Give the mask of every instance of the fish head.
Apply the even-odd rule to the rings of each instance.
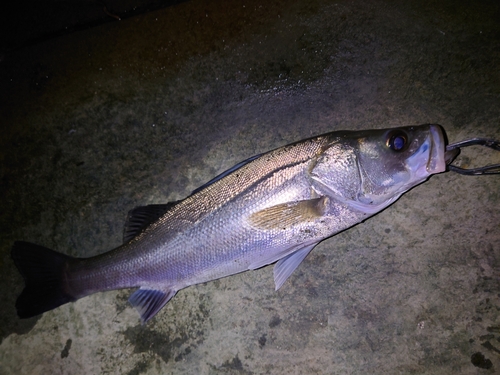
[[[445,148],[445,135],[440,125],[421,125],[397,128],[343,133],[334,140],[324,151],[311,173],[313,179],[321,185],[319,189],[324,189],[329,195],[355,209],[367,213],[375,213],[386,207],[396,200],[402,194],[413,187],[423,182],[432,175],[446,171]]]

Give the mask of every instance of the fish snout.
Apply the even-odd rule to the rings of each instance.
[[[428,140],[430,145],[430,149],[429,158],[426,169],[428,174],[430,175],[446,171],[447,160],[447,156],[445,156],[445,142],[444,131],[440,125],[429,125],[430,133]]]

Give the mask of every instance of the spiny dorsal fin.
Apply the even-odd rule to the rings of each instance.
[[[126,243],[138,235],[150,225],[155,222],[169,210],[180,201],[176,201],[163,204],[156,204],[144,206],[139,206],[133,209],[128,212],[127,219],[124,227],[123,242]]]
[[[262,154],[258,154],[251,157],[237,164],[231,168],[221,173],[206,183],[196,189],[192,191],[191,195],[193,195],[199,192],[209,186],[218,181],[249,163],[254,160],[262,156]]]
[[[124,229],[123,239],[123,243],[126,243],[138,235],[162,216],[175,205],[182,201],[178,201],[171,202],[164,204],[157,204],[137,207],[129,211]],[[196,189],[190,194],[193,195],[203,190],[207,187],[218,181],[259,157],[263,154],[257,154],[241,162],[230,168]]]
[[[287,228],[298,224],[312,221],[323,216],[326,206],[328,203],[328,197],[322,197],[313,199],[294,202],[289,202],[270,207],[254,213],[250,215],[249,220],[252,225],[258,228],[268,230],[283,228]]]

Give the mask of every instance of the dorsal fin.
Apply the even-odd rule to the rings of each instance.
[[[195,194],[209,186],[228,175],[261,156],[263,154],[259,154],[251,157],[239,163],[227,170],[221,173],[206,183],[196,189],[192,191],[191,195]]]
[[[123,242],[126,243],[138,235],[150,225],[156,221],[180,201],[176,201],[163,204],[156,204],[136,207],[128,212],[127,219],[124,227]]]
[[[175,205],[181,201],[170,202],[165,204],[158,204],[143,206],[139,206],[133,209],[128,212],[127,219],[124,227],[123,242],[126,243],[138,235],[150,225],[156,221]],[[191,195],[195,194],[223,178],[261,156],[263,154],[257,154],[239,163],[218,175],[203,185],[192,191]]]

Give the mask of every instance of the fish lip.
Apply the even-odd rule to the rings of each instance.
[[[460,152],[460,149],[458,148],[454,149],[445,151],[445,161],[447,165],[451,164],[456,157],[457,157]]]
[[[445,148],[445,144],[444,131],[440,125],[429,125],[430,133],[430,146],[431,148],[429,158],[426,169],[429,174],[435,174],[440,173],[446,171]]]
[[[432,125],[428,124],[428,129],[425,133],[425,138],[413,155],[407,159],[406,163],[408,170],[411,173],[413,181],[423,181],[432,175],[446,171],[444,134],[440,125]]]

